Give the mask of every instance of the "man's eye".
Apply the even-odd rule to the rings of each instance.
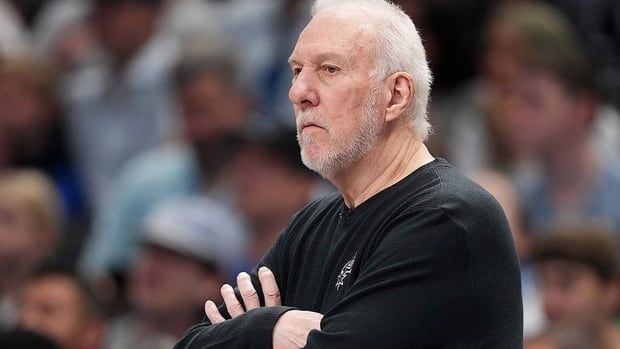
[[[326,66],[322,69],[325,69],[323,70],[330,74],[334,74],[334,73],[338,72],[338,68],[337,68],[333,66]]]
[[[292,69],[292,75],[294,76],[298,76],[300,74],[301,70],[301,68],[296,68],[298,67]]]

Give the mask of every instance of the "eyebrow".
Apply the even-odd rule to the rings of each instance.
[[[342,62],[348,62],[348,60],[346,56],[335,52],[324,52],[318,54],[311,59],[316,62],[316,61],[320,62],[328,60],[334,60]],[[288,60],[289,65],[292,65],[297,64],[301,65],[300,63],[291,56]]]

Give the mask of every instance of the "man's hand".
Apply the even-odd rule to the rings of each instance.
[[[320,330],[320,324],[323,314],[307,311],[292,310],[285,313],[278,319],[273,332],[273,349],[282,349],[302,348],[306,345],[307,337],[310,331],[314,329]],[[227,311],[234,318],[250,310],[260,307],[260,302],[256,291],[252,284],[250,276],[246,273],[240,273],[237,278],[237,285],[245,307],[239,302],[232,287],[226,283],[221,289],[221,294],[224,300]],[[281,297],[274,274],[266,267],[260,267],[258,275],[265,298],[265,306],[281,306]],[[226,320],[221,314],[214,302],[210,300],[205,303],[205,312],[209,320],[215,325]]]
[[[260,302],[257,293],[252,284],[250,276],[247,273],[243,272],[237,276],[237,285],[246,308],[239,302],[232,287],[226,283],[221,289],[221,294],[224,300],[227,309],[232,318],[234,318],[250,310],[260,307]],[[258,275],[265,298],[265,307],[281,305],[281,299],[279,289],[276,282],[274,274],[266,266],[259,269]],[[205,304],[205,312],[209,320],[214,324],[225,321],[214,302],[208,300]]]
[[[310,331],[314,329],[320,330],[321,329],[320,325],[323,315],[319,313],[308,311],[291,310],[283,314],[277,321],[273,331],[273,349],[294,349],[306,347],[307,338]]]

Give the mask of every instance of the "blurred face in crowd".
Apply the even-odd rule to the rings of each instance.
[[[234,186],[239,193],[236,197],[238,207],[251,222],[262,222],[273,219],[274,215],[278,217],[289,217],[298,210],[307,202],[312,180],[306,175],[293,168],[268,150],[254,145],[249,145],[242,148],[233,163],[233,172]]]
[[[31,67],[27,65],[17,67],[17,71],[0,73],[0,122],[0,129],[4,130],[3,140],[9,148],[7,149],[10,155],[6,155],[12,160],[35,153],[47,145],[48,137],[52,128],[58,121],[56,109],[49,93],[42,85],[34,80],[44,79],[44,76],[36,76],[37,73],[23,72]]]
[[[184,126],[184,132],[189,142],[199,148],[206,148],[223,137],[235,132],[241,128],[246,118],[247,112],[247,103],[241,95],[226,84],[218,77],[212,74],[204,73],[181,88],[179,96]]]
[[[519,59],[523,51],[524,45],[523,39],[515,27],[500,20],[496,20],[489,25],[485,34],[485,49],[482,59],[482,70],[488,81],[492,84],[493,92],[497,92],[501,95],[508,91],[518,75]]]
[[[558,323],[575,324],[589,328],[603,324],[610,321],[616,309],[618,301],[618,283],[611,281],[604,282],[594,270],[582,264],[566,260],[552,259],[541,263],[539,268],[543,302],[545,312],[551,324]]]
[[[587,126],[592,113],[591,100],[587,97],[573,94],[561,85],[559,81],[547,73],[524,70],[521,75],[511,96],[508,111],[508,120],[510,127],[509,137],[516,147],[526,152],[532,152],[539,155],[561,151],[569,142],[573,142],[577,138],[584,138],[587,134]]]
[[[55,238],[54,234],[40,227],[27,212],[27,209],[5,197],[0,198],[0,274],[2,277],[0,283],[4,283],[14,278],[18,278],[26,273],[37,262],[48,255],[51,251],[55,243]]]
[[[150,5],[139,1],[125,0],[97,0],[93,16],[93,25],[97,36],[101,44],[110,52],[117,63],[123,64],[130,60],[134,55],[151,37],[156,30],[157,23],[160,15],[160,7],[156,5]]]
[[[44,334],[55,340],[64,349],[98,349],[102,338],[103,326],[102,322],[88,311],[86,302],[79,287],[68,277],[51,275],[28,282],[22,290],[19,305],[19,325],[30,330]]]
[[[132,267],[129,283],[129,299],[132,306],[140,313],[151,316],[193,315],[197,313],[197,306],[203,303],[205,299],[219,299],[219,288],[222,282],[220,277],[205,270],[203,266],[195,260],[164,248],[152,245],[145,245]]]
[[[325,177],[331,177],[348,167],[363,157],[379,138],[382,127],[379,110],[378,85],[374,76],[374,42],[371,32],[377,28],[361,21],[360,14],[345,13],[336,15],[332,8],[317,14],[300,35],[296,46],[290,58],[290,63],[293,76],[289,96],[294,106],[299,144],[304,164]]]

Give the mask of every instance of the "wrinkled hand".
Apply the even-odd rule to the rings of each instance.
[[[291,310],[285,313],[280,317],[275,326],[273,332],[273,349],[291,349],[304,348],[306,345],[308,335],[311,330],[315,329],[319,330],[321,329],[320,325],[323,315],[319,313],[308,311]]]
[[[237,276],[237,286],[240,292],[245,308],[238,300],[232,287],[227,284],[223,285],[221,289],[221,294],[224,300],[226,308],[232,318],[234,318],[250,310],[260,307],[260,301],[257,293],[252,284],[250,276],[247,273],[243,272]],[[271,270],[266,267],[260,267],[258,275],[264,295],[265,301],[265,307],[281,305],[281,299],[279,289],[276,282],[275,277]],[[214,302],[208,300],[205,304],[205,312],[209,320],[214,324],[225,321]]]
[[[307,311],[291,310],[283,314],[277,321],[273,331],[273,349],[291,349],[303,348],[306,344],[309,332],[314,329],[320,330],[320,324],[323,314]],[[227,311],[234,318],[250,310],[260,307],[260,300],[248,274],[243,272],[237,276],[237,285],[245,307],[238,301],[232,286],[225,284],[221,289],[221,294],[224,300]],[[258,274],[265,300],[265,307],[282,305],[279,289],[274,275],[271,270],[266,267],[260,267]],[[220,323],[226,320],[221,314],[213,301],[209,300],[205,303],[205,312],[209,320],[214,324]]]

